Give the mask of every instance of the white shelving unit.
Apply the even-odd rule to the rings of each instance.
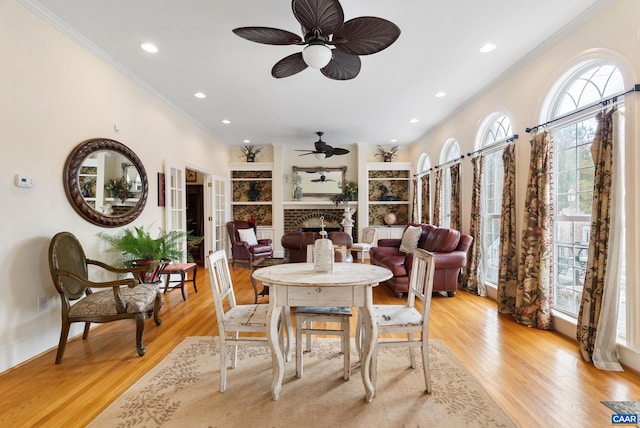
[[[244,162],[240,163],[230,163],[231,200],[232,218],[238,220],[246,220],[253,215],[257,222],[259,230],[258,231],[259,238],[268,237],[273,239],[273,163],[261,162]],[[250,189],[253,184],[258,191],[256,196],[250,194]]]
[[[374,162],[367,164],[366,178],[367,200],[367,223],[378,228],[379,236],[388,234],[392,237],[396,237],[396,229],[400,230],[401,236],[403,226],[410,222],[412,196],[411,181],[412,174],[410,162]],[[388,212],[396,215],[396,222],[393,228],[388,228],[383,219]]]

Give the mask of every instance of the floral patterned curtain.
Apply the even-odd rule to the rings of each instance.
[[[458,162],[450,167],[451,183],[451,218],[450,227],[456,230],[461,231],[462,224],[461,219],[460,194],[461,190],[460,179],[460,163]]]
[[[430,202],[430,172],[422,177],[422,223],[429,224],[431,223]]]
[[[481,237],[481,188],[484,160],[484,156],[477,156],[471,160],[473,168],[473,184],[471,200],[471,210],[470,233],[474,238],[470,249],[468,253],[467,272],[467,276],[466,281],[463,281],[463,286],[467,291],[475,293],[481,296],[486,296],[486,288],[483,281],[480,280],[483,276],[480,271],[481,267],[481,250],[482,246]]]
[[[412,210],[412,222],[415,223],[419,223],[420,221],[418,214],[418,194],[419,190],[418,181],[417,177],[412,179],[413,190],[413,194],[412,201],[413,199]]]
[[[620,174],[623,163],[619,160],[614,167],[614,159],[618,158],[619,144],[614,137],[615,126],[613,117],[617,110],[615,108],[607,112],[600,112],[596,117],[598,124],[591,148],[591,153],[595,168],[591,228],[588,257],[581,305],[578,318],[577,335],[581,354],[586,361],[593,361],[597,368],[622,371],[616,355],[616,328],[619,293],[619,275],[620,269],[617,251],[613,251],[615,259],[612,266],[608,249],[610,245],[620,244],[614,236],[615,243],[610,240],[615,233],[609,233],[617,228],[621,218],[616,216],[621,210],[612,211],[612,202],[620,203],[621,189],[616,181]],[[608,326],[602,323],[606,319]],[[601,335],[606,340],[599,340]]]
[[[498,312],[506,314],[515,314],[516,290],[518,278],[518,267],[516,241],[515,193],[515,176],[516,172],[515,149],[515,144],[511,144],[504,149],[502,157],[503,161],[504,176],[501,213],[499,257],[500,263],[497,288],[497,299]]]
[[[442,205],[443,183],[443,169],[438,169],[435,174],[435,190],[433,212],[433,224],[437,226],[441,226],[442,212]]]
[[[516,321],[525,325],[542,329],[550,329],[550,294],[549,279],[551,230],[550,213],[549,174],[551,166],[551,141],[548,133],[544,131],[533,136],[531,140],[531,157],[525,205],[525,215],[523,226],[516,298],[515,316]]]

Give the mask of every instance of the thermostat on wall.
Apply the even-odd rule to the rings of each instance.
[[[33,179],[30,177],[23,176],[19,175],[15,175],[15,185],[18,187],[22,187],[29,188],[33,187]]]

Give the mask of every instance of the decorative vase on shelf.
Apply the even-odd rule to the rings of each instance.
[[[298,186],[298,187],[295,188],[294,193],[294,199],[299,201],[300,200],[301,200],[304,194],[302,188]]]
[[[249,190],[247,191],[247,195],[249,199],[249,201],[257,201],[259,198],[260,194],[260,190],[255,182],[250,182],[249,185]]]
[[[389,226],[390,226],[396,223],[397,219],[396,220],[396,215],[393,213],[389,213],[385,215],[383,219],[386,225]]]

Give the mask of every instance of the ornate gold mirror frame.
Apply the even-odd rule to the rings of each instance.
[[[304,167],[292,166],[293,175],[297,174],[299,177],[299,185],[302,189],[305,196],[319,197],[326,196],[330,196],[342,193],[341,185],[345,182],[347,166],[337,167]]]

